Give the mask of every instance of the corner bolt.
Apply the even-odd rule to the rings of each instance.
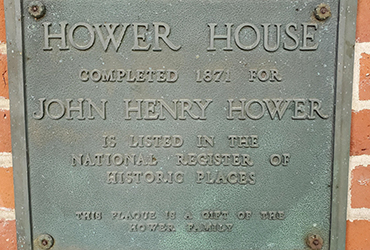
[[[33,18],[38,19],[44,16],[46,12],[46,10],[45,6],[42,2],[38,1],[33,1],[29,3],[28,7],[28,11]]]
[[[315,8],[314,12],[315,18],[319,20],[319,21],[323,21],[327,19],[331,16],[331,13],[329,5],[322,3]]]
[[[54,240],[52,236],[48,234],[41,234],[35,241],[35,243],[40,249],[45,250],[49,250],[54,244]]]
[[[319,235],[315,234],[311,235],[309,235],[306,240],[306,242],[307,246],[311,248],[313,250],[318,250],[322,249],[323,245],[323,240]]]

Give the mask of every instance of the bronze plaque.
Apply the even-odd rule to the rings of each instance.
[[[352,12],[339,13],[344,7],[355,13],[355,2],[337,1],[254,1],[250,0],[198,1],[143,0],[127,1],[62,1],[35,1],[7,2],[9,65],[10,69],[13,146],[16,184],[19,249],[149,250],[204,250],[209,249],[228,250],[343,249],[346,197],[346,185],[350,112],[352,37],[345,29],[354,20]]]

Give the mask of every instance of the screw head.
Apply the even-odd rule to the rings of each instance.
[[[45,250],[49,250],[54,244],[54,240],[52,236],[48,234],[43,234],[39,236],[38,237],[35,241],[35,243],[40,249]]]
[[[46,12],[46,10],[45,6],[42,2],[38,1],[33,1],[29,3],[28,7],[28,11],[32,17],[38,19],[44,16]]]
[[[315,18],[321,21],[328,19],[331,15],[331,13],[329,5],[322,3],[315,8],[314,12]]]
[[[307,246],[311,248],[310,249],[314,250],[318,250],[322,249],[323,245],[323,240],[320,236],[316,234],[312,234],[307,237],[306,242]]]

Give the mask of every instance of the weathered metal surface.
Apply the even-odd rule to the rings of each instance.
[[[252,249],[256,250],[291,249],[344,249],[346,191],[349,132],[353,33],[349,29],[353,25],[356,8],[355,1],[257,1],[228,0],[224,1],[80,1],[7,2],[8,51],[11,87],[12,128],[16,189],[19,249],[172,249]]]

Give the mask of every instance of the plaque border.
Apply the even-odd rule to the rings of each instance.
[[[331,223],[329,249],[334,250],[345,250],[348,182],[351,115],[353,72],[357,8],[357,0],[339,0],[338,35],[336,57],[336,95],[334,136],[332,189],[331,210]],[[28,149],[25,99],[24,74],[22,11],[24,0],[4,0],[4,6],[6,23],[7,48],[9,89],[12,144],[12,152],[14,181],[17,239],[18,250],[29,250],[33,249],[32,225],[31,224],[28,160]]]
[[[331,223],[330,242],[329,249],[334,250],[345,250],[346,242],[346,230],[347,208],[348,189],[349,161],[351,126],[353,73],[354,59],[354,53],[356,33],[357,0],[340,0],[339,5],[337,53],[336,84],[336,95],[335,99],[336,103],[335,114],[334,141],[333,164],[332,190],[331,219]]]

